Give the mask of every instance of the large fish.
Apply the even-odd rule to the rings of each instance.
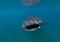
[[[25,6],[32,6],[40,2],[40,0],[21,0],[22,5]]]
[[[43,23],[44,22],[37,17],[30,15],[28,19],[22,23],[24,24],[21,26],[27,31],[34,31],[40,29]]]

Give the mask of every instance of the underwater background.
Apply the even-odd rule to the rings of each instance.
[[[20,2],[20,0],[0,0],[0,42],[60,42],[60,0],[41,0],[40,3],[32,7],[22,6]],[[32,15],[36,16],[42,19],[43,21],[48,23],[49,24],[45,24],[41,27],[42,28],[38,30],[33,32],[29,32],[25,31],[22,27],[22,24],[30,14],[31,12],[32,14]]]

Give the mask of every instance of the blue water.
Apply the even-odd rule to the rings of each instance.
[[[21,5],[21,3],[19,3],[19,0],[0,0],[0,42],[60,42],[60,1],[58,0],[40,0],[42,1],[38,4],[32,7],[26,7]],[[33,32],[28,32],[23,29],[21,25],[22,25],[23,21],[29,16],[32,11],[32,15],[36,16],[42,19],[43,21],[49,23],[47,24],[42,27],[40,27],[42,28],[38,30]]]

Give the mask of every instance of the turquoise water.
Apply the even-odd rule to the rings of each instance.
[[[60,42],[60,1],[58,0],[52,0],[54,1],[50,0],[41,0],[41,2],[35,6],[31,7],[26,7],[22,6],[19,2],[19,0],[0,0],[0,42]],[[24,30],[21,26],[24,20],[29,16],[32,11],[32,13],[33,15],[38,17],[42,19],[43,21],[49,23],[45,25],[40,29],[36,31],[32,32],[28,32]]]

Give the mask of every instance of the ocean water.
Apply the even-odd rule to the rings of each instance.
[[[22,6],[20,2],[20,0],[0,0],[0,42],[60,42],[60,0],[41,0],[40,3],[32,7]],[[29,32],[25,31],[22,27],[22,24],[30,14],[31,12],[32,14],[32,15],[36,16],[42,19],[43,21],[48,23],[49,24],[45,24],[41,27],[42,28],[38,30],[33,32]]]

